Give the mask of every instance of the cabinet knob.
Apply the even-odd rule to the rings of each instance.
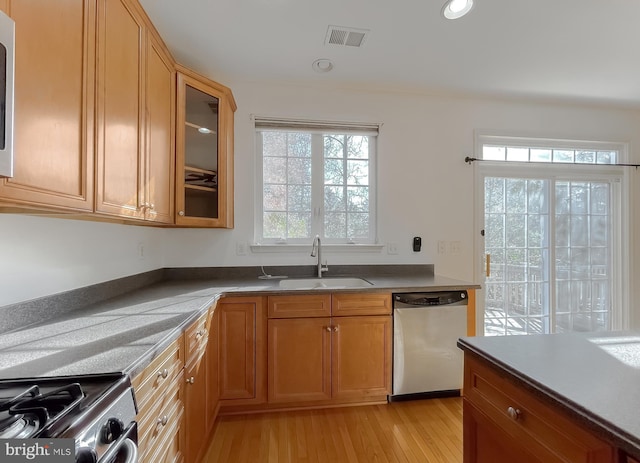
[[[521,415],[521,411],[518,409],[510,406],[507,410],[507,414],[514,420],[518,420],[519,419]]]
[[[339,331],[339,327],[338,326],[334,326],[333,328],[333,332],[337,332]]]
[[[168,374],[168,370],[166,368],[161,371],[158,372],[157,375],[158,378],[162,377],[163,378],[167,378]]]
[[[184,216],[185,214],[185,212],[183,211],[179,211],[178,214],[180,216]]]
[[[327,326],[326,329],[328,332],[331,332],[332,330],[331,326]]]
[[[199,338],[203,336],[207,333],[207,330],[205,329],[203,329],[196,332],[196,338]]]
[[[149,207],[152,211],[153,210],[155,209],[155,204],[151,203],[150,202]]]
[[[160,418],[157,419],[157,425],[165,426],[166,425],[168,421],[168,417],[165,415]]]
[[[186,382],[189,384],[194,384],[195,380],[195,379],[192,375],[192,377],[186,379]]]

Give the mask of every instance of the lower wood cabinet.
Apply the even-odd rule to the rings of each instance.
[[[390,295],[378,294],[365,296],[358,294],[340,295],[337,303],[335,295],[314,295],[269,297],[268,344],[268,400],[270,404],[284,403],[302,405],[323,401],[334,402],[342,400],[363,401],[371,398],[384,399],[390,393],[392,333]],[[331,314],[334,307],[339,307],[338,313],[359,314],[356,316],[318,316]],[[387,315],[367,315],[367,313],[380,314],[386,311]],[[309,317],[300,317],[308,310]]]
[[[139,462],[144,463],[172,461],[180,461],[183,457],[185,428],[183,423],[184,409],[183,385],[184,377],[184,353],[183,336],[175,341],[153,360],[149,366],[132,380],[139,411],[137,419],[138,423],[138,434]]]
[[[551,405],[534,396],[505,372],[496,370],[487,362],[465,352],[463,421],[464,463],[574,463],[613,463],[618,461],[617,452],[611,445],[595,436],[578,423]]]
[[[221,347],[219,354],[219,369],[220,403],[221,407],[259,404],[266,402],[266,316],[264,310],[265,305],[263,297],[225,297],[218,302],[217,310],[219,314],[219,343]]]

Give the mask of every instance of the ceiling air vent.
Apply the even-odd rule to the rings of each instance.
[[[343,27],[330,25],[328,28],[325,40],[325,45],[329,44],[342,46],[357,47],[355,48],[362,47],[370,30]]]

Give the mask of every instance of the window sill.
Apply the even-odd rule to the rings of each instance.
[[[325,251],[340,253],[346,252],[353,253],[379,253],[386,247],[382,244],[322,244],[322,250]],[[300,252],[310,252],[311,248],[311,244],[253,244],[249,246],[253,253],[282,253],[291,252],[295,253]]]

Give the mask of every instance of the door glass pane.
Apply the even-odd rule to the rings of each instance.
[[[556,278],[557,282],[555,332],[573,331],[590,331],[607,330],[611,328],[610,306],[611,288],[611,220],[609,202],[611,185],[607,182],[577,182],[565,181],[556,183],[556,199],[562,200],[562,207],[556,207]]]
[[[550,320],[549,303],[549,214],[548,203],[549,181],[539,179],[518,179],[487,177],[485,183],[485,251],[490,257],[490,275],[485,282],[485,335],[526,334],[547,332]]]
[[[185,164],[184,168],[185,184],[185,215],[191,217],[218,218],[218,121],[219,99],[186,84],[185,127]]]

